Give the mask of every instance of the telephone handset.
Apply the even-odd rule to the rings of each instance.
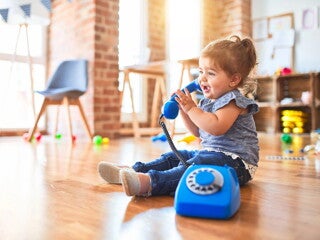
[[[163,105],[162,112],[163,116],[167,119],[171,119],[172,120],[176,118],[178,114],[179,110],[178,104],[176,100],[174,99],[178,96],[175,94]],[[191,82],[186,86],[182,89],[180,89],[184,92],[185,87],[190,93],[196,91],[201,91],[201,88],[199,84],[198,79],[195,79],[195,80]]]

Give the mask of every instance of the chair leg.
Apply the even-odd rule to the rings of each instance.
[[[135,138],[140,137],[139,127],[139,123],[135,109],[134,101],[133,90],[130,81],[129,76],[127,73],[125,76],[124,83],[127,83],[129,88],[130,97],[132,110],[132,123],[133,127],[134,135]]]
[[[66,97],[65,96],[63,100],[66,107],[67,114],[68,118],[69,131],[70,139],[71,137],[71,142],[73,142],[73,138],[72,125],[71,121],[70,108],[69,99]]]
[[[29,132],[28,136],[27,141],[31,142],[34,134],[37,128],[37,125],[40,119],[40,118],[45,111],[48,104],[49,100],[45,98],[42,105],[39,113],[34,124],[33,128],[29,130]]]
[[[76,99],[75,102],[76,105],[78,106],[82,119],[86,129],[87,134],[91,140],[92,136],[93,137],[88,123],[83,109],[81,103],[79,99]]]
[[[56,136],[58,132],[58,123],[60,111],[60,105],[57,105],[56,115],[55,124],[54,135]]]

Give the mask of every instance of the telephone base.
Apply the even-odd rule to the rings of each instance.
[[[177,214],[184,216],[206,218],[223,219],[227,219],[231,217],[236,213],[240,206],[240,186],[234,169],[228,166],[200,165],[192,165],[186,170],[179,183],[175,193],[174,206]]]

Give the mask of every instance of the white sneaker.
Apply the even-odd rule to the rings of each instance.
[[[125,169],[122,168],[120,171],[120,177],[123,185],[122,186],[127,196],[142,196],[147,197],[151,196],[151,180],[148,180],[148,182],[144,181],[141,181],[139,177],[139,173]]]
[[[125,169],[134,171],[133,169],[127,166],[119,165],[113,163],[105,162],[100,162],[98,165],[98,171],[101,177],[106,181],[113,184],[122,184],[119,172],[120,172],[121,169]]]

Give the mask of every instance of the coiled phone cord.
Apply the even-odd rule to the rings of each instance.
[[[185,167],[188,167],[192,164],[190,164],[185,160],[181,154],[176,148],[168,131],[164,121],[163,120],[164,117],[162,113],[159,118],[159,123],[161,127],[163,130],[164,134],[165,134],[171,149],[175,153],[177,157],[180,161],[180,162],[184,164]]]

